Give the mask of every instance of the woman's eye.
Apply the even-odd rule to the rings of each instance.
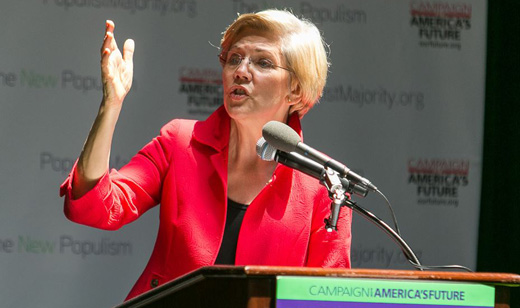
[[[259,67],[264,68],[272,68],[273,66],[272,62],[270,60],[266,59],[258,59],[260,60],[256,61],[257,65],[259,65]]]
[[[232,54],[228,59],[226,62],[227,63],[230,65],[239,65],[241,62],[242,61],[242,57],[238,54]]]

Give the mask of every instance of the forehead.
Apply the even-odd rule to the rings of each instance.
[[[280,39],[276,36],[268,32],[264,31],[260,31],[252,29],[248,29],[241,32],[236,38],[231,45],[230,50],[235,49],[247,49],[248,51],[263,52],[269,52],[277,55],[281,55]]]

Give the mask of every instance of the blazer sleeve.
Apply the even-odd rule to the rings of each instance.
[[[340,268],[351,268],[350,256],[351,242],[351,233],[352,213],[351,209],[344,207],[341,208],[337,226],[338,230],[330,232],[326,230],[324,220],[330,216],[330,200],[327,195],[327,191],[323,188],[322,193],[318,195],[315,204],[314,214],[312,218],[311,231],[307,261],[307,266],[311,267]]]
[[[91,190],[77,200],[72,198],[72,187],[73,179],[77,166],[77,161],[69,175],[60,188],[60,196],[65,196],[64,205],[64,212],[67,218],[74,222],[106,230],[115,230],[133,221],[149,209],[158,204],[160,200],[163,179],[168,171],[171,158],[171,152],[179,127],[179,122],[174,120],[164,126],[161,130],[160,134],[138,152],[130,161],[118,171],[114,169],[105,173]]]

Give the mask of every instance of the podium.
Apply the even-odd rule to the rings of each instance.
[[[422,307],[488,307],[509,308],[510,287],[520,287],[520,275],[504,273],[480,273],[361,269],[332,269],[297,267],[259,266],[211,266],[201,268],[155,288],[115,307],[117,308],[210,307],[279,308],[321,307],[349,307],[354,308],[397,307],[417,308]]]

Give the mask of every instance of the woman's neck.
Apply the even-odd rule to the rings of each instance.
[[[252,120],[247,123],[236,121],[232,119],[230,133],[228,159],[228,197],[237,202],[245,204],[250,204],[271,178],[276,167],[277,163],[273,161],[267,161],[261,160],[256,153],[256,144],[258,140],[262,135],[262,128],[265,123],[256,123]]]

